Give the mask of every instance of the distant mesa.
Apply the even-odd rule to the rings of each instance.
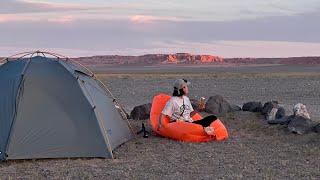
[[[165,55],[165,60],[160,63],[164,64],[168,63],[185,64],[195,64],[208,63],[219,62],[223,62],[223,58],[218,56],[206,55],[194,55],[187,53],[177,53],[175,54],[171,54]]]
[[[210,55],[194,55],[187,53],[177,53],[175,54],[148,54],[140,56],[127,56],[111,55],[99,56],[85,57],[75,58],[75,60],[88,65],[104,65],[102,64],[109,65],[156,65],[163,64],[161,65],[168,64],[195,64],[218,63],[222,63],[225,61],[222,57]]]
[[[258,64],[274,64],[297,65],[313,65],[320,64],[320,57],[299,57],[277,58],[224,58],[219,56],[211,55],[195,55],[188,53],[177,53],[175,54],[149,54],[138,56],[131,56],[109,55],[99,56],[85,57],[75,58],[75,60],[80,62],[86,65],[129,65],[133,66],[146,65],[190,65],[213,64],[239,64],[243,65]]]
[[[108,65],[113,66],[132,66],[155,65],[191,65],[214,64],[223,65],[255,65],[263,64],[286,65],[320,65],[320,57],[315,56],[307,57],[299,57],[277,58],[224,58],[220,56],[214,55],[195,55],[188,53],[176,53],[174,54],[147,54],[139,56],[130,56],[110,55],[106,55],[86,57],[73,58],[74,60],[79,62],[85,65],[92,66]]]

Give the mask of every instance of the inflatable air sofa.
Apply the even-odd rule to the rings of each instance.
[[[168,122],[170,121],[168,117],[165,118],[160,129],[158,129],[158,123],[160,115],[167,101],[172,97],[166,94],[157,94],[153,99],[150,115],[150,123],[154,132],[164,137],[170,138],[176,140],[187,142],[206,142],[215,140],[219,141],[224,140],[228,138],[228,134],[227,130],[221,121],[218,119],[212,122],[210,126],[214,128],[214,135],[207,135],[204,131],[202,125],[186,122]],[[191,118],[196,121],[202,119],[201,114],[196,114]]]

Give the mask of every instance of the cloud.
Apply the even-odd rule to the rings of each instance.
[[[224,56],[239,55],[256,56],[268,54],[261,50],[267,50],[268,48],[277,47],[275,55],[270,53],[269,56],[278,55],[284,56],[291,48],[293,53],[302,54],[315,54],[315,50],[319,50],[315,44],[320,43],[320,24],[316,22],[320,19],[320,13],[308,13],[286,16],[288,15],[267,17],[251,19],[244,19],[228,21],[215,21],[189,20],[193,18],[185,17],[181,18],[185,13],[178,9],[176,15],[171,16],[171,11],[169,7],[170,14],[163,15],[162,7],[157,11],[153,11],[157,7],[141,14],[139,9],[125,6],[118,6],[118,9],[112,9],[104,7],[100,9],[80,11],[42,12],[32,13],[0,14],[0,22],[1,26],[0,37],[1,37],[0,46],[19,48],[29,47],[37,49],[39,48],[68,49],[75,53],[83,54],[87,53],[91,55],[102,52],[114,54],[135,54],[144,53],[179,52],[183,51],[215,54]],[[260,44],[265,46],[260,49],[256,49]],[[283,47],[287,51],[279,52]],[[256,11],[249,11],[254,14]],[[299,48],[305,51],[298,51]],[[192,11],[189,16],[193,16]],[[286,42],[282,45],[280,42]]]
[[[153,16],[137,15],[130,17],[130,21],[134,23],[149,23],[155,20],[157,20],[157,18]]]
[[[277,16],[293,16],[299,14],[310,13],[319,10],[320,4],[313,0],[306,0],[302,2],[298,1],[286,0],[281,1],[275,0],[267,1],[245,0],[241,1],[235,0],[224,1],[216,0],[200,0],[198,4],[193,0],[186,0],[182,4],[180,0],[166,0],[149,3],[151,1],[142,0],[128,1],[130,0],[112,1],[78,1],[74,0],[68,2],[74,2],[68,4],[62,1],[54,1],[59,3],[53,3],[53,0],[0,0],[0,14],[36,14],[42,16],[51,16],[55,13],[72,15],[75,19],[92,19],[96,20],[115,19],[130,19],[137,23],[146,23],[163,20],[182,21],[217,21],[221,22]]]
[[[142,24],[147,23],[151,23],[157,21],[178,21],[179,19],[175,17],[158,17],[154,16],[140,15],[136,15],[129,17],[129,20],[133,23]]]
[[[0,23],[8,23],[13,22],[26,21],[30,22],[34,21],[38,21],[39,19],[35,17],[29,16],[23,16],[12,14],[0,14]]]
[[[45,2],[32,1],[28,0],[1,0],[0,3],[0,14],[18,14],[29,13],[50,12],[63,11],[80,10],[84,8],[82,6],[74,4],[65,4],[67,3],[62,4]]]
[[[57,23],[61,23],[63,24],[72,22],[74,20],[72,16],[61,16],[59,17],[54,18],[50,18],[49,17],[48,22]]]
[[[62,24],[69,23],[73,21],[74,21],[74,17],[70,15],[57,15],[45,17],[30,15],[11,14],[7,14],[1,15],[0,13],[0,23],[4,23],[8,24],[13,23],[31,23],[35,22],[39,23],[43,23],[47,22],[52,23],[57,23]]]

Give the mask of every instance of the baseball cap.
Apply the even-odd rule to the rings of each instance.
[[[185,86],[187,86],[191,84],[190,82],[185,79],[177,79],[174,84],[174,88],[181,89]]]

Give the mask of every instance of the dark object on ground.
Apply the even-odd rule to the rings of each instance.
[[[137,132],[137,134],[143,133],[143,137],[145,138],[149,138],[148,137],[149,132],[146,130],[144,123],[142,123],[142,127],[140,131]]]
[[[243,111],[257,112],[261,112],[263,107],[262,108],[262,103],[260,102],[248,102],[244,104],[242,108]]]
[[[294,118],[289,122],[288,127],[289,131],[294,133],[301,134],[299,135],[305,134],[313,130],[316,125],[312,120],[301,116],[294,116]]]
[[[240,106],[233,104],[231,106],[232,111],[241,111],[242,110]]]
[[[265,116],[265,118],[268,122],[270,121],[272,122],[278,119],[281,119],[285,117],[285,110],[284,108],[279,106],[278,101],[270,101],[265,103],[262,109],[261,114]]]
[[[214,114],[215,115],[219,116],[224,115],[228,112],[231,112],[232,110],[230,105],[223,97],[219,95],[215,95],[210,97],[209,98],[205,105],[205,112]]]
[[[149,118],[150,116],[151,107],[151,103],[147,103],[149,104],[144,104],[139,106],[133,107],[135,108],[131,111],[130,115],[130,119],[139,120],[144,120]]]
[[[261,114],[266,116],[267,114],[271,112],[272,108],[279,108],[278,102],[276,101],[268,101],[270,102],[266,102],[263,107],[261,111]]]
[[[289,115],[291,116],[284,116],[284,117],[273,120],[268,120],[267,122],[270,124],[277,124],[284,125],[288,125],[290,121],[294,118],[294,115]]]
[[[320,124],[317,124],[314,128],[314,130],[316,133],[320,133]]]
[[[282,107],[279,107],[277,112],[276,115],[276,119],[280,119],[285,117],[286,116],[285,111],[286,110]]]

